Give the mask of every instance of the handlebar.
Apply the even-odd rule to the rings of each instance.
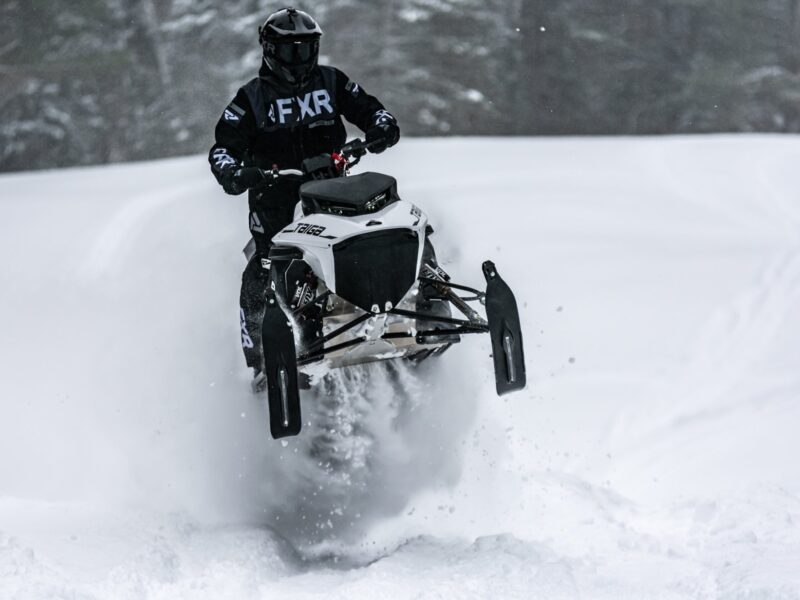
[[[369,143],[360,139],[355,139],[344,145],[338,153],[332,153],[331,158],[341,174],[346,174],[347,170],[359,163],[362,157],[366,155],[370,148],[380,143],[380,141]],[[287,179],[306,180],[310,178],[309,174],[300,169],[259,169],[263,181],[250,187],[251,189],[263,187],[268,187],[279,179]]]
[[[276,169],[257,169],[261,177],[261,181],[253,185],[248,186],[248,189],[254,189],[270,187],[275,182],[280,179],[285,179],[306,180],[306,175],[302,170],[296,169],[284,169],[280,170]]]
[[[306,176],[303,171],[298,169],[285,169],[281,170],[268,170],[263,172],[268,176],[277,179],[283,177],[291,178],[298,177],[302,178]]]
[[[367,154],[368,150],[374,146],[381,144],[383,141],[377,140],[367,144],[367,142],[357,138],[346,144],[340,149],[340,154],[347,159],[349,168],[359,163],[360,159]]]

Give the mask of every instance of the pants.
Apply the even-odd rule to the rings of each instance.
[[[275,208],[263,208],[250,213],[250,230],[256,245],[256,251],[243,272],[240,296],[240,317],[242,346],[248,367],[263,369],[262,323],[266,306],[266,294],[270,281],[269,264],[267,260],[272,237],[293,221],[294,202],[287,202],[286,206]]]

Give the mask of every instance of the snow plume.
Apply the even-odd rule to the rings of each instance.
[[[323,376],[314,389],[303,394],[304,431],[302,436],[268,444],[262,457],[261,471],[251,474],[258,485],[258,493],[251,496],[264,506],[267,524],[292,543],[307,558],[346,554],[350,545],[357,544],[375,523],[400,513],[414,496],[422,491],[457,482],[462,463],[458,442],[474,418],[477,400],[449,369],[437,376],[429,364],[415,365],[399,362],[390,364],[376,363],[331,372]]]

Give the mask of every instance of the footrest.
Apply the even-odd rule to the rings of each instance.
[[[526,375],[522,335],[516,300],[510,288],[499,275],[495,266],[491,261],[485,261],[482,266],[483,272],[487,282],[486,301],[486,310],[492,345],[497,394],[501,395],[514,391],[523,389],[526,385]]]
[[[264,369],[267,380],[267,385],[270,425],[271,434],[274,439],[298,435],[302,425],[298,384],[298,376],[295,344],[292,323],[278,302],[273,292],[267,294],[267,303],[262,328],[262,337],[264,349]]]

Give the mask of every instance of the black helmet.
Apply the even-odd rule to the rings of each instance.
[[[259,29],[259,39],[263,49],[264,59],[268,67],[277,78],[295,88],[299,88],[307,83],[312,72],[317,65],[319,50],[319,41],[323,32],[315,20],[305,12],[290,8],[284,8],[270,15]]]

